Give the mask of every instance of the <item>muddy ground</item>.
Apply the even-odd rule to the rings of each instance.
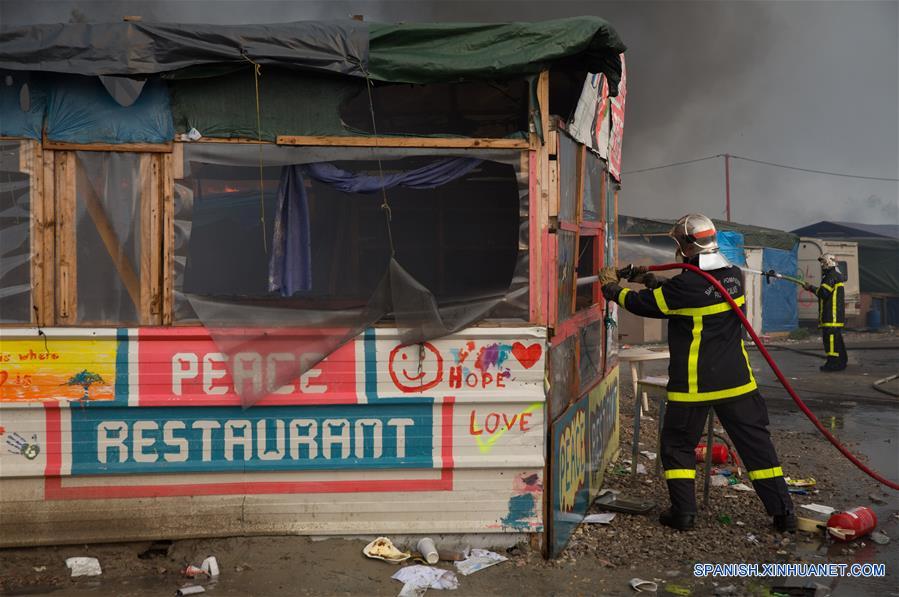
[[[899,595],[899,497],[863,475],[824,441],[778,388],[755,351],[750,355],[771,412],[772,432],[786,474],[794,478],[815,477],[817,494],[793,496],[796,504],[819,503],[843,509],[862,504],[873,508],[879,519],[878,527],[894,540],[888,545],[876,545],[868,538],[841,545],[811,534],[781,535],[774,532],[755,494],[713,486],[708,509],[701,509],[696,530],[682,534],[659,526],[655,517],[668,504],[664,484],[655,474],[655,461],[640,457],[648,472],[633,479],[622,461],[630,456],[633,398],[623,391],[621,406],[621,457],[607,470],[607,485],[628,496],[653,500],[658,506],[647,516],[618,514],[610,525],[581,525],[561,558],[548,562],[525,544],[504,552],[509,561],[466,577],[459,576],[460,588],[451,595],[632,595],[627,581],[634,577],[657,581],[660,595],[769,595],[776,585],[806,585],[807,579],[694,578],[692,569],[695,562],[785,562],[840,563],[873,562],[886,564],[887,579],[815,579],[835,595]],[[201,582],[210,595],[397,595],[402,585],[390,577],[398,567],[362,557],[363,540],[332,539],[318,542],[304,537],[240,537],[221,539],[175,541],[148,552],[151,543],[70,546],[0,550],[0,591],[5,595],[115,595],[130,596],[171,595],[187,581],[179,569],[214,553],[223,572],[216,583]],[[823,422],[864,458],[889,478],[899,479],[899,400],[872,390],[871,381],[896,373],[899,357],[897,335],[850,335],[846,343],[876,348],[851,351],[850,369],[840,374],[819,374],[817,357],[782,350],[774,351],[778,362]],[[64,561],[68,556],[97,556],[104,570],[101,577],[70,579]],[[656,452],[654,408],[641,433],[641,449]],[[777,343],[785,347],[817,352],[817,341]],[[698,484],[698,498],[702,504],[702,486]]]

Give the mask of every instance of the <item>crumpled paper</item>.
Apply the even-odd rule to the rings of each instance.
[[[466,576],[483,569],[507,560],[508,558],[491,551],[482,549],[472,549],[465,560],[455,562],[455,566],[461,574]]]
[[[421,597],[430,588],[441,590],[456,590],[459,585],[458,580],[454,572],[429,566],[417,565],[403,567],[391,577],[405,584],[398,597]]]
[[[71,557],[66,559],[66,565],[71,571],[71,577],[88,576],[96,576],[102,574],[101,566],[96,558],[90,557]]]

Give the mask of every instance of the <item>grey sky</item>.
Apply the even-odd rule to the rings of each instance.
[[[479,1],[281,2],[224,0],[122,1],[1,0],[0,19],[5,25],[66,21],[76,7],[90,20],[115,20],[132,13],[149,19],[191,22],[276,22],[364,14],[367,20],[404,21],[488,21],[533,20],[597,13],[614,24],[628,46],[629,86],[623,161],[624,171],[727,152],[801,167],[899,179],[899,1],[712,1],[690,2]],[[822,219],[849,220],[871,223],[899,223],[899,183],[856,180],[786,171],[734,160],[731,181],[733,218],[741,222],[790,229]],[[624,177],[620,208],[626,214],[674,218],[690,210],[723,216],[723,160],[718,160]]]

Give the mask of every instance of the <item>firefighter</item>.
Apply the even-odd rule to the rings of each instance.
[[[828,372],[839,371],[846,369],[848,357],[843,340],[841,331],[845,323],[845,292],[844,287],[845,277],[839,270],[835,256],[831,254],[822,254],[818,259],[822,269],[820,288],[808,283],[804,287],[807,291],[811,292],[817,296],[819,310],[818,325],[822,332],[822,337],[826,358],[826,362],[819,370]]]
[[[694,272],[686,270],[666,281],[658,279],[641,267],[629,280],[645,284],[646,289],[635,291],[619,286],[615,268],[604,268],[599,276],[604,296],[638,316],[668,319],[668,339],[670,355],[666,414],[662,425],[660,454],[672,506],[659,516],[660,523],[678,530],[688,530],[694,527],[696,511],[695,486],[696,466],[695,449],[701,438],[710,407],[714,409],[748,470],[748,475],[778,532],[794,532],[796,528],[794,509],[768,429],[769,420],[765,403],[759,392],[742,338],[740,321],[727,302],[706,279]],[[677,259],[696,265],[716,278],[741,307],[745,302],[742,271],[727,261],[719,251],[714,223],[701,214],[689,214],[677,221],[670,233],[677,244]]]

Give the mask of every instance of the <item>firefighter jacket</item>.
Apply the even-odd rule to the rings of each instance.
[[[834,267],[824,272],[821,284],[816,293],[819,308],[818,321],[819,327],[843,327],[845,323],[845,300],[844,279]]]
[[[610,283],[603,287],[604,295],[634,314],[645,317],[668,319],[668,339],[670,354],[667,394],[669,401],[694,404],[705,404],[741,397],[758,390],[742,338],[741,322],[725,299],[706,279],[693,271],[685,271],[656,288],[633,291]],[[744,311],[743,274],[737,266],[731,266],[708,272],[718,280]]]

